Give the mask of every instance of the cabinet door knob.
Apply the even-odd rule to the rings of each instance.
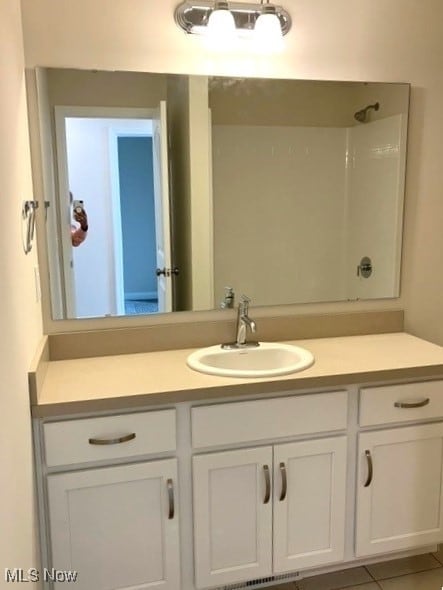
[[[280,474],[281,472],[282,486],[279,501],[284,501],[286,497],[287,493],[287,476],[285,464],[286,463],[282,462],[279,464]]]
[[[265,495],[263,503],[265,504],[269,503],[271,491],[270,476],[269,466],[268,465],[264,465],[263,467],[265,480],[266,489],[265,490]]]
[[[120,444],[132,440],[136,438],[136,433],[132,433],[116,438],[103,439],[101,438],[91,438],[88,440],[89,444],[94,445],[109,445]]]
[[[174,493],[173,480],[169,478],[168,480],[167,478],[167,484],[168,498],[169,506],[168,519],[170,520],[174,518],[175,509],[174,500]]]
[[[394,405],[397,408],[418,408],[423,407],[429,404],[430,402],[430,398],[426,398],[417,402],[395,402]]]
[[[368,472],[367,478],[365,484],[364,482],[364,487],[368,487],[371,483],[373,478],[373,463],[371,454],[370,450],[365,450],[365,454],[367,462]]]

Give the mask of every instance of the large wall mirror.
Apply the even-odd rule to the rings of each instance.
[[[116,316],[229,307],[239,294],[247,293],[256,305],[267,305],[398,297],[399,289],[409,84],[335,82],[167,75],[143,73],[86,71],[63,69],[38,69],[35,74],[45,184],[47,245],[53,319]],[[88,225],[86,233],[77,229]]]

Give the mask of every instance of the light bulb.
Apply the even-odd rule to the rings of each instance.
[[[257,48],[263,51],[280,51],[283,47],[283,35],[280,20],[275,11],[275,7],[271,5],[265,5],[264,11],[260,14],[255,23],[254,32]]]
[[[234,35],[236,30],[234,18],[228,8],[227,3],[216,3],[216,5],[209,17],[207,27],[207,34],[209,35],[229,37]]]
[[[215,3],[215,6],[209,17],[206,29],[207,42],[210,48],[217,51],[224,50],[222,51],[233,49],[236,42],[236,29],[234,17],[229,10],[227,2],[220,1]]]

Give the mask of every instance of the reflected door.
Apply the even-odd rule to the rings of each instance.
[[[153,162],[154,184],[155,218],[156,242],[156,254],[158,278],[158,312],[172,312],[172,276],[170,271],[171,267],[171,246],[168,165],[167,126],[166,101],[161,101],[160,105],[153,118]]]

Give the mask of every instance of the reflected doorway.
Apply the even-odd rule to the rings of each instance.
[[[167,169],[167,164],[159,162],[161,126],[156,110],[143,109],[146,117],[140,118],[140,108],[126,118],[107,116],[109,109],[87,113],[83,107],[73,113],[71,107],[61,107],[56,114],[56,123],[59,169],[59,204],[62,232],[61,238],[64,267],[64,285],[67,317],[89,317],[156,313],[165,307],[164,287],[160,282],[156,272],[160,257],[163,262],[165,251],[170,253],[170,231],[160,226],[165,216],[169,221],[169,207],[163,212],[164,203],[169,203],[167,183],[162,182],[162,167]],[[73,247],[69,230],[74,226],[72,204],[67,202],[66,195],[72,192],[74,201],[81,200],[88,217],[88,231],[86,239],[78,247]],[[157,298],[160,290],[162,301]],[[166,195],[159,194],[165,189]]]
[[[116,138],[118,161],[118,185],[116,189],[119,193],[121,220],[123,272],[123,281],[124,315],[150,314],[158,312],[158,298],[156,268],[155,209],[154,202],[152,133],[148,135],[132,135],[131,132],[124,134],[120,132]]]

